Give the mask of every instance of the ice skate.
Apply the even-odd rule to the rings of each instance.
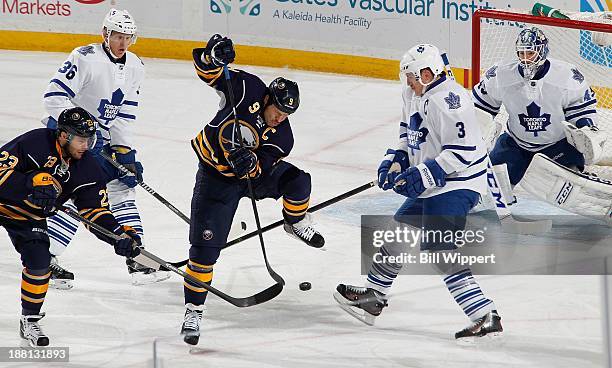
[[[339,284],[334,295],[335,300],[339,303],[340,307],[352,316],[366,324],[370,325],[374,325],[375,318],[380,315],[384,307],[388,306],[387,301],[382,293],[370,288]]]
[[[455,338],[458,343],[467,345],[475,343],[478,338],[485,337],[491,338],[501,336],[503,329],[501,322],[501,318],[495,309],[482,317],[475,321],[469,326],[455,334]]]
[[[309,214],[305,214],[307,215],[300,221],[296,223],[292,224],[285,222],[284,227],[285,231],[292,237],[300,240],[310,246],[316,248],[320,248],[324,246],[325,242],[323,236],[314,228],[313,223]]]
[[[38,322],[45,316],[45,313],[34,315],[22,315],[20,321],[20,334],[21,338],[25,340],[31,347],[48,346],[49,344],[49,338],[43,332]]]
[[[202,318],[204,307],[203,305],[199,306],[195,306],[189,302],[186,307],[183,324],[180,332],[183,337],[184,342],[191,345],[197,345],[199,341],[200,333],[200,323]]]
[[[51,262],[49,268],[51,272],[49,286],[56,289],[65,290],[73,289],[74,274],[61,266],[59,264],[56,257],[52,255]]]
[[[158,271],[152,268],[143,265],[131,259],[126,259],[126,264],[128,267],[128,271],[132,278],[132,284],[136,286],[144,285],[159,282],[166,280],[170,277],[170,272],[164,271]]]

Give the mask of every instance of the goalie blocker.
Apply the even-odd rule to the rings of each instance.
[[[608,226],[612,225],[612,182],[592,175],[575,171],[561,165],[542,154],[536,154],[519,184],[531,194],[562,209],[601,221],[607,222]]]

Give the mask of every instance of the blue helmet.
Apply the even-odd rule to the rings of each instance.
[[[524,76],[527,79],[531,79],[536,74],[538,70],[545,62],[549,51],[548,44],[548,39],[540,29],[536,27],[531,27],[522,30],[519,34],[516,41],[516,51],[520,64],[523,68]],[[535,52],[534,56],[527,59],[523,53],[527,52]]]

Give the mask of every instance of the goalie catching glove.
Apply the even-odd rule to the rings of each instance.
[[[583,154],[586,165],[594,164],[598,162],[602,155],[604,145],[607,139],[606,135],[593,125],[585,125],[581,127],[577,127],[570,123],[564,121],[566,140],[579,151]]]

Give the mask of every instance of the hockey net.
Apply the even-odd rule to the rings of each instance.
[[[516,58],[515,42],[519,32],[525,27],[536,26],[544,32],[549,41],[549,57],[560,59],[575,65],[582,72],[596,94],[598,101],[597,109],[598,113],[597,125],[608,137],[602,158],[595,166],[589,166],[587,170],[612,179],[612,13],[581,13],[563,12],[571,19],[563,19],[530,15],[530,11],[513,9],[503,10],[482,9],[475,12],[473,19],[472,52],[472,82],[474,86],[478,83],[483,72],[495,63]],[[508,119],[504,108],[495,120],[504,123]]]

